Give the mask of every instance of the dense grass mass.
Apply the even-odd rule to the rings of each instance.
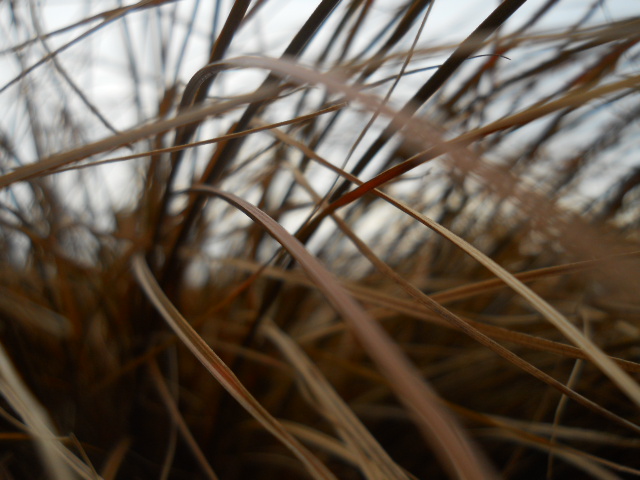
[[[635,3],[621,0],[525,1],[364,0],[250,1],[148,0],[137,2],[0,2],[1,41],[0,208],[0,478],[204,479],[631,478],[640,475],[640,264],[639,59],[640,11]]]

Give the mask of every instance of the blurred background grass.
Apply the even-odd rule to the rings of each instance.
[[[2,343],[2,474],[7,478],[306,478],[412,478],[467,477],[461,464],[477,459],[476,478],[630,478],[638,475],[637,377],[640,310],[638,256],[638,12],[631,1],[506,1],[502,3],[406,1],[212,2],[155,0],[125,6],[116,2],[3,2],[0,7],[2,34],[0,242],[0,339]],[[469,457],[423,421],[385,366],[398,352],[383,347],[373,350],[348,313],[338,312],[322,293],[345,287],[417,370],[396,370],[437,393],[434,418],[457,418],[452,427],[471,451]],[[142,273],[145,264],[171,302],[260,404],[305,448],[287,444],[232,398],[248,398],[243,391],[220,385],[192,354],[196,340],[177,339]],[[308,277],[261,225],[220,200],[180,192],[202,183],[242,197],[286,227],[335,277],[320,282]],[[518,277],[543,300],[531,300],[487,263],[486,257]],[[576,328],[588,345],[566,337],[549,316]],[[430,228],[389,201],[402,202],[434,222]],[[627,377],[595,359],[592,347],[613,358]],[[446,228],[474,246],[485,256],[473,258],[462,241],[443,235]],[[306,448],[328,472],[299,462]]]

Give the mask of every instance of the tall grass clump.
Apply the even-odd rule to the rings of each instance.
[[[202,479],[634,478],[640,475],[640,162],[638,158],[640,103],[640,11],[634,2],[619,0],[390,1],[382,0],[248,1],[144,0],[137,2],[30,1],[0,3],[1,47],[0,194],[0,477],[5,478]]]

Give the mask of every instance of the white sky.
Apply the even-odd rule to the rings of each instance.
[[[159,93],[175,79],[178,54],[185,38],[189,38],[180,68],[179,79],[183,84],[206,62],[209,37],[213,16],[212,7],[218,2],[202,1],[197,13],[192,34],[185,30],[192,16],[194,1],[182,0],[158,10],[137,12],[128,16],[126,22],[116,21],[59,55],[60,62],[97,107],[119,129],[129,128],[155,116]],[[232,44],[229,55],[261,54],[278,56],[318,2],[307,0],[270,0],[261,13]],[[65,82],[51,73],[51,65],[36,70],[29,78],[30,87],[48,92],[36,100],[39,112],[59,112],[61,102],[71,110],[87,117],[87,123],[77,136],[66,134],[62,145],[55,130],[60,124],[59,118],[43,123],[49,129],[41,153],[47,155],[78,144],[102,138],[110,134],[75,96],[67,91],[63,98],[59,92]],[[419,44],[424,47],[462,41],[495,7],[498,2],[477,0],[437,0]],[[43,32],[49,32],[116,5],[116,1],[42,0],[36,6]],[[32,24],[28,2],[15,2],[21,28],[16,29],[9,12],[9,2],[0,3],[0,50],[31,37],[28,26]],[[28,128],[28,119],[14,99],[26,85],[17,84],[0,94],[0,104],[4,104],[6,113],[0,120],[0,126],[9,138],[20,139]],[[265,72],[238,72],[222,76],[211,91],[211,95],[228,95],[252,89]],[[589,23],[599,24],[640,13],[640,0],[609,0],[602,3]],[[562,0],[554,11],[537,29],[550,29],[570,23],[592,4],[591,0]],[[116,202],[135,186],[128,170],[104,167],[104,185]],[[375,33],[378,26],[388,19],[398,0],[377,0],[365,32]],[[547,0],[530,0],[509,21],[505,30],[512,32]],[[12,55],[5,53],[0,59],[0,86],[18,74],[21,68]],[[413,87],[426,79],[427,73],[406,80],[406,88],[399,88],[392,101],[399,105],[414,92]],[[24,66],[32,65],[45,54],[41,44],[22,50]],[[50,48],[57,48],[88,29],[84,27],[48,39]],[[38,154],[29,142],[17,142],[21,157],[27,161],[34,161]],[[529,64],[534,58],[513,56],[509,66],[512,71]],[[344,159],[344,146],[334,144],[338,164]],[[436,64],[446,58],[442,56],[420,65]],[[637,72],[638,63],[635,59],[628,67]],[[590,191],[598,192],[597,182],[591,182]],[[332,31],[331,26],[321,31],[326,35]],[[136,109],[136,101],[141,101],[142,110]],[[324,149],[333,155],[330,145]],[[126,43],[127,35],[134,48]],[[308,52],[315,52],[313,43]],[[162,55],[167,58],[163,68]],[[363,36],[360,43],[364,44],[367,39]],[[223,2],[229,8],[231,1]],[[161,48],[164,40],[166,51]]]

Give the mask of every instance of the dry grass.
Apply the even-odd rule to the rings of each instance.
[[[446,2],[415,1],[215,2],[146,0],[129,6],[102,2],[6,2],[0,4],[3,33],[0,140],[0,394],[0,478],[338,478],[342,479],[485,478],[631,478],[639,475],[640,289],[638,114],[640,12],[615,1],[506,1],[490,7],[471,0],[456,2],[462,10],[442,17]]]

